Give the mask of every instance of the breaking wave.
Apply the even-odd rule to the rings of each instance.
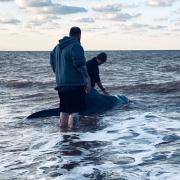
[[[170,82],[155,84],[139,84],[135,85],[119,86],[113,86],[107,88],[115,90],[119,90],[129,93],[169,93],[173,92],[180,91],[180,81],[174,81]]]
[[[53,82],[49,81],[44,82],[40,81],[36,81],[24,80],[0,80],[0,86],[5,87],[21,88],[25,88],[34,86],[45,87],[52,85],[53,87]]]

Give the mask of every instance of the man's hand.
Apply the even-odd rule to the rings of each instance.
[[[105,89],[104,87],[102,90],[103,94],[108,95],[109,95],[109,94]]]
[[[91,91],[91,82],[89,76],[86,81],[85,90],[87,94]]]
[[[97,82],[98,87],[102,90],[103,94],[108,95],[109,95],[109,94],[103,86],[100,80],[99,82]]]

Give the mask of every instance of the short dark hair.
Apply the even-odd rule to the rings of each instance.
[[[105,62],[107,59],[107,54],[103,52],[101,54],[100,52],[97,56],[97,59],[102,60],[100,61]]]
[[[71,27],[69,34],[71,36],[77,36],[81,34],[81,29],[78,27]]]

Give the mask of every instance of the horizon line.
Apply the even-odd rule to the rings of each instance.
[[[90,51],[88,52],[95,51],[107,51],[105,52],[110,51],[180,51],[180,49],[120,49],[118,50],[85,50],[85,52]],[[0,50],[0,52],[49,52],[52,50]]]

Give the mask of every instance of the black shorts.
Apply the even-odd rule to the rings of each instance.
[[[82,112],[85,111],[85,95],[86,95],[84,87],[81,86],[77,88],[72,90],[67,90],[59,91],[58,89],[58,92],[60,100],[60,112],[63,112],[71,114],[72,113]]]

